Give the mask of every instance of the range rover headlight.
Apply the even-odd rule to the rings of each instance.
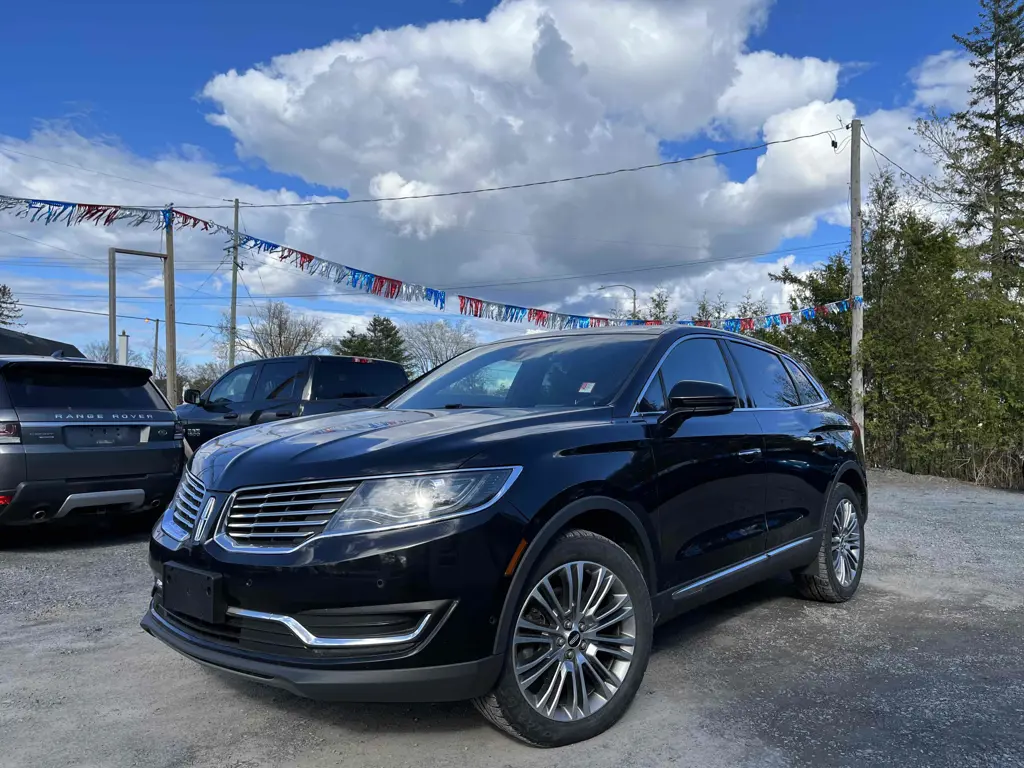
[[[520,471],[517,467],[499,469],[470,470],[414,476],[364,480],[339,509],[324,530],[324,534],[363,533],[426,523],[472,513],[492,504],[506,491]]]

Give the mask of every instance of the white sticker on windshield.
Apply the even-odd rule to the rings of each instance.
[[[591,393],[595,387],[595,383],[591,382],[584,382],[579,389],[579,393],[585,393],[583,394]]]

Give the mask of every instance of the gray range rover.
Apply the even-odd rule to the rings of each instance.
[[[133,514],[162,510],[173,496],[183,465],[182,435],[171,406],[152,383],[147,369],[56,357],[0,356],[0,526],[40,523],[90,514]]]

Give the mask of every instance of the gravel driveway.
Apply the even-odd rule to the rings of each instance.
[[[872,505],[867,531],[867,569],[857,598],[841,607],[802,602],[785,579],[762,585],[676,620],[659,630],[645,682],[623,722],[596,740],[553,752],[522,747],[487,727],[469,705],[359,705],[315,703],[206,671],[146,636],[138,626],[151,581],[145,557],[145,534],[0,534],[0,766],[215,766],[219,768],[267,766],[551,766],[697,766],[704,768],[747,766],[1024,766],[1024,495],[893,473],[874,473],[871,479]]]

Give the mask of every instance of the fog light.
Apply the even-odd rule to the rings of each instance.
[[[157,577],[154,577],[154,585],[153,587],[154,591],[161,591],[163,586],[163,582],[161,578]]]

